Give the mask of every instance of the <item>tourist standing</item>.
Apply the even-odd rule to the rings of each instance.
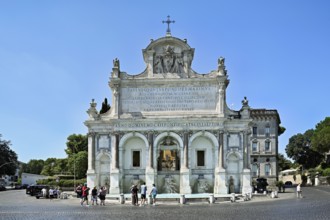
[[[132,205],[138,205],[138,190],[137,185],[132,185],[131,189],[132,201]]]
[[[301,184],[300,182],[297,186],[297,190],[296,188],[297,192],[297,198],[302,198],[302,192],[301,188]]]
[[[86,182],[82,188],[82,196],[81,201],[81,205],[82,207],[85,201],[86,201],[86,206],[90,206],[88,204],[88,197],[90,188],[86,186],[88,185],[87,184]]]
[[[155,185],[156,184],[152,184],[153,187],[152,188],[150,194],[152,198],[152,202],[155,207],[156,204],[156,199],[157,193],[157,189]]]
[[[51,187],[49,190],[49,197],[51,201],[54,197],[54,191]]]
[[[92,204],[93,206],[95,201],[97,206],[98,205],[97,196],[98,192],[96,186],[92,189],[91,196],[91,197]]]
[[[79,184],[77,188],[76,187],[77,198],[81,198],[82,196],[82,186]]]
[[[104,186],[100,188],[99,195],[100,201],[101,199],[100,205],[106,206],[105,205],[105,199],[107,190],[108,189]]]
[[[145,184],[145,182],[142,182],[144,183],[140,186],[141,198],[141,202],[140,206],[144,206],[145,204],[146,196],[147,188]]]

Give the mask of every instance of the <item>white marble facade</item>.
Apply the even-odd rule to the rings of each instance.
[[[109,194],[128,193],[131,185],[145,182],[150,190],[152,183],[156,184],[160,193],[208,193],[225,194],[230,193],[229,180],[232,177],[234,186],[232,190],[237,193],[243,193],[250,192],[252,178],[265,177],[272,179],[277,179],[277,164],[276,159],[278,138],[277,132],[280,121],[276,110],[254,109],[249,107],[247,99],[242,100],[242,108],[236,111],[229,109],[226,103],[226,91],[229,81],[224,58],[219,57],[217,69],[205,74],[198,74],[191,67],[194,55],[194,49],[187,44],[187,40],[182,40],[168,35],[151,42],[143,51],[143,57],[147,67],[141,74],[131,75],[121,71],[119,60],[115,59],[110,78],[109,85],[112,92],[112,104],[110,110],[103,114],[99,114],[93,100],[88,110],[89,118],[85,123],[88,128],[88,163],[87,180],[90,187],[108,185]],[[255,133],[259,130],[267,129],[267,135],[261,132]],[[258,168],[257,172],[251,170],[256,164]],[[268,170],[262,171],[266,165]]]

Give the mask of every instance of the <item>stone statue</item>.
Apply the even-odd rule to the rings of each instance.
[[[114,58],[116,59],[114,60],[113,61],[114,68],[119,68],[119,64],[120,66],[118,58]]]
[[[235,193],[234,180],[232,176],[230,176],[229,183],[229,193]]]
[[[161,56],[157,56],[154,63],[154,72],[157,73],[162,73],[164,72],[163,67],[163,60]]]
[[[245,98],[242,100],[242,105],[244,106],[248,106],[248,102],[247,97],[243,97]]]
[[[225,68],[225,58],[224,57],[220,57],[218,60],[218,70],[224,70]]]

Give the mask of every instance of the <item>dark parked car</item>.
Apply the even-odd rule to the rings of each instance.
[[[46,185],[31,185],[31,186],[27,188],[27,194],[30,194],[31,196],[35,196],[39,194],[40,192],[41,194],[41,190],[44,188],[48,189],[50,187]]]
[[[0,185],[0,191],[6,191],[6,187],[4,185]]]
[[[43,186],[40,191],[35,194],[35,195],[37,199],[42,198],[49,198],[49,188],[51,187],[44,185]],[[46,193],[44,196],[42,190],[44,188],[46,189]]]
[[[293,185],[291,181],[287,181],[283,184],[287,186],[292,186]]]
[[[22,189],[28,189],[26,188],[30,185],[27,184],[23,184],[22,187]]]

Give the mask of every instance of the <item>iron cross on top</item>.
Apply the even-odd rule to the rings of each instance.
[[[175,21],[174,20],[170,20],[170,16],[167,16],[167,20],[166,21],[162,21],[162,23],[167,23],[167,29],[166,36],[171,36],[170,25],[170,23],[175,23]]]

